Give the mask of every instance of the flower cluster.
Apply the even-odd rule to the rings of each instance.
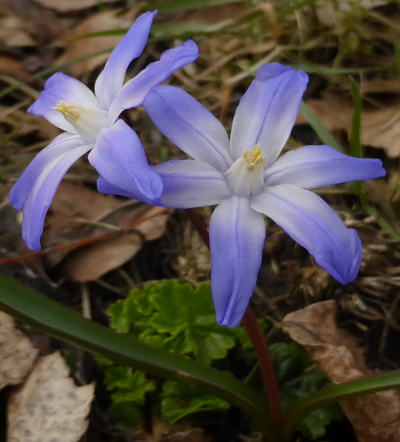
[[[191,208],[217,204],[210,221],[211,281],[218,324],[225,326],[236,326],[244,314],[256,284],[266,233],[264,214],[272,219],[313,256],[316,262],[344,285],[356,279],[361,264],[362,248],[357,232],[346,227],[336,213],[318,196],[309,190],[339,183],[383,177],[385,173],[379,160],[353,158],[342,154],[330,146],[306,146],[280,154],[287,141],[296,118],[308,78],[305,73],[277,63],[264,65],[240,101],[234,117],[230,139],[221,123],[195,99],[180,88],[158,85],[175,70],[197,57],[196,46],[190,41],[163,54],[159,62],[151,64],[139,75],[122,86],[124,73],[131,59],[137,57],[143,49],[154,14],[146,13],[139,18],[112,54],[96,83],[94,96],[84,85],[62,74],[56,74],[49,79],[40,98],[31,108],[31,112],[42,115],[67,132],[58,137],[34,159],[12,190],[10,200],[15,208],[24,210],[23,236],[29,247],[38,248],[45,214],[60,180],[74,160],[91,149],[89,160],[99,173],[98,188],[100,192],[132,197],[150,204],[176,208]],[[191,159],[170,161],[154,166],[148,166],[138,135],[117,117],[121,111],[142,104],[157,128]]]

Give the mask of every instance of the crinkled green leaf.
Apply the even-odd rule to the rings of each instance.
[[[342,410],[338,404],[329,404],[317,409],[313,411],[303,419],[297,429],[306,437],[310,439],[315,440],[325,435],[326,433],[326,427],[331,423],[335,421],[339,421],[343,419],[344,415]]]
[[[277,378],[279,384],[282,384],[289,380],[293,379],[302,374],[305,369],[311,365],[311,360],[303,347],[293,342],[289,343],[278,342],[271,345],[270,347],[271,355],[273,359]]]
[[[116,330],[122,333],[129,333],[138,338],[145,343],[168,349],[172,352],[183,355],[191,355],[208,365],[212,360],[224,358],[227,354],[228,350],[234,346],[236,341],[235,333],[216,324],[214,308],[212,302],[210,286],[207,282],[195,288],[188,284],[174,280],[165,280],[144,285],[142,289],[133,289],[126,300],[119,301],[108,309],[111,321],[111,326]]]
[[[166,381],[164,384],[162,393],[161,408],[162,417],[169,422],[173,423],[182,418],[190,414],[207,411],[224,411],[230,408],[230,403],[211,395],[203,393],[200,389],[187,384],[179,383],[172,381]]]
[[[146,393],[155,389],[154,384],[146,379],[144,372],[127,367],[115,366],[111,366],[106,369],[105,374],[105,383],[109,391],[114,391],[113,398],[116,402],[134,402],[140,405],[144,404],[145,400],[145,395]]]

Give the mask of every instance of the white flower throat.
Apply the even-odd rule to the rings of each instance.
[[[241,158],[237,159],[225,173],[225,178],[235,194],[241,196],[248,196],[259,193],[264,187],[264,172],[263,165],[266,158],[261,149],[261,148],[257,145],[251,149],[246,150]]]
[[[61,113],[68,122],[73,126],[76,131],[86,142],[91,143],[95,142],[100,130],[111,125],[109,119],[108,112],[91,106],[84,106],[77,104],[64,101],[60,101],[57,106],[53,108],[55,110]]]

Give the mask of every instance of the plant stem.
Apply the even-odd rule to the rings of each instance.
[[[273,364],[268,344],[260,327],[256,317],[249,305],[244,316],[242,322],[251,340],[255,350],[263,380],[265,390],[269,405],[271,418],[273,423],[276,427],[280,427],[282,423],[282,416],[281,411],[279,389]],[[203,222],[194,210],[186,208],[185,212],[190,221],[201,237],[209,249],[209,234]]]
[[[244,316],[242,322],[252,342],[256,352],[263,380],[265,390],[269,405],[272,422],[278,427],[282,424],[282,417],[281,410],[279,389],[271,355],[268,344],[262,331],[259,325],[256,316],[249,305]]]

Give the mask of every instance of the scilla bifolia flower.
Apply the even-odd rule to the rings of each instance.
[[[65,132],[57,137],[34,158],[10,192],[9,200],[15,209],[23,211],[22,235],[28,247],[34,250],[40,249],[40,242],[45,216],[60,182],[71,165],[80,157],[90,151],[89,161],[97,169],[97,162],[102,160],[95,152],[107,146],[111,137],[122,143],[127,139],[130,141],[131,157],[135,161],[129,167],[130,183],[143,198],[158,198],[162,191],[162,183],[158,175],[149,167],[140,141],[135,132],[117,117],[123,110],[139,106],[152,88],[166,80],[174,71],[195,60],[198,54],[197,46],[190,40],[177,47],[164,52],[159,61],[152,63],[132,79],[123,84],[126,71],[131,61],[140,56],[146,44],[155,12],[147,12],[139,16],[126,35],[113,51],[96,81],[94,93],[79,81],[60,72],[53,75],[48,79],[38,100],[27,111],[42,116]]]
[[[220,122],[193,97],[176,87],[158,86],[145,98],[144,105],[149,115],[161,132],[193,159],[171,161],[152,167],[162,178],[164,186],[161,201],[165,207],[190,208],[218,204],[210,221],[211,283],[218,324],[225,326],[235,326],[240,322],[256,284],[257,276],[261,263],[266,230],[263,215],[268,216],[279,225],[296,241],[313,255],[317,263],[343,285],[355,280],[359,270],[362,254],[360,239],[355,230],[347,228],[333,210],[318,196],[308,190],[338,183],[376,178],[385,174],[380,161],[373,159],[358,159],[343,155],[329,146],[305,146],[288,152],[278,158],[289,136],[299,110],[300,102],[308,81],[307,74],[273,62],[260,68],[256,78],[242,98],[234,116],[230,140]],[[130,186],[123,186],[120,178],[103,174],[98,183],[99,191],[130,195]],[[118,146],[108,151],[116,164]],[[120,169],[135,158],[125,157]]]

